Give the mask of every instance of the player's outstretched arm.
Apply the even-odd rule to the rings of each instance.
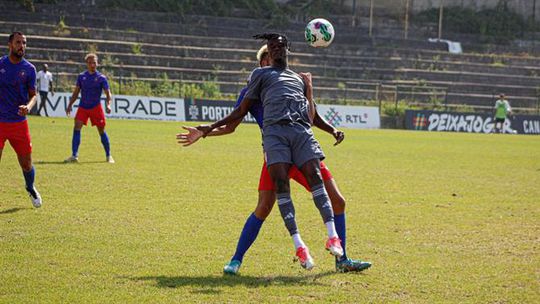
[[[328,123],[325,119],[321,117],[317,111],[315,109],[314,124],[315,126],[324,131],[332,135],[336,140],[335,144],[334,142],[334,146],[335,146],[339,144],[343,141],[345,136],[344,132],[337,129]]]
[[[195,127],[183,126],[182,129],[189,131],[186,133],[178,133],[176,136],[178,143],[184,146],[188,146],[194,143],[200,139],[203,135],[202,131],[199,130]],[[242,120],[241,119],[213,130],[207,136],[218,136],[230,134],[234,133],[235,130]],[[202,126],[197,126],[200,127]]]
[[[197,127],[197,129],[203,132],[203,137],[205,137],[213,130],[222,126],[236,122],[239,120],[241,121],[246,114],[247,114],[249,109],[253,103],[251,99],[244,98],[238,107],[234,110],[228,115],[222,119],[210,125],[202,125]]]
[[[189,132],[185,133],[178,133],[176,136],[178,143],[183,145],[184,146],[189,146],[194,143],[198,141],[203,135],[202,131],[200,131],[194,127],[184,126],[181,127]]]

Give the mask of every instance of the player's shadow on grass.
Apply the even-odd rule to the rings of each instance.
[[[0,215],[3,214],[11,214],[19,211],[22,210],[26,209],[27,208],[22,208],[18,207],[16,208],[12,208],[0,211]]]
[[[91,164],[108,163],[105,161],[87,161],[75,163],[69,163],[62,161],[37,161],[33,163],[36,165],[80,165]]]
[[[241,275],[237,276],[230,276],[226,275],[218,276],[149,276],[132,278],[132,280],[141,281],[155,281],[157,286],[161,288],[177,288],[188,287],[201,288],[195,293],[216,294],[221,292],[220,287],[232,287],[242,285],[249,288],[253,288],[273,286],[330,286],[330,284],[321,283],[317,280],[326,276],[337,274],[333,271],[323,272],[323,273],[294,276],[271,276],[261,277],[245,276]]]

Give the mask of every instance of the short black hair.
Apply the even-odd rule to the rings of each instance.
[[[287,50],[291,49],[290,48],[290,43],[286,35],[277,33],[264,33],[262,34],[258,34],[253,36],[253,38],[257,39],[266,40],[268,41],[280,39],[284,44]]]
[[[23,36],[25,35],[21,32],[20,31],[16,31],[12,32],[9,36],[9,40],[7,41],[12,42],[15,36],[15,35],[19,35]]]

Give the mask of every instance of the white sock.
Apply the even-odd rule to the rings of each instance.
[[[301,247],[306,247],[305,244],[301,238],[300,234],[298,233],[297,233],[293,235],[292,236],[295,247],[295,249],[297,249]]]
[[[328,233],[328,237],[331,238],[338,237],[337,230],[336,232],[334,221],[328,221],[330,222],[326,222],[325,224],[327,228]]]

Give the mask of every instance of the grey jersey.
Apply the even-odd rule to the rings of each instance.
[[[305,90],[305,85],[301,77],[290,69],[279,69],[272,67],[256,68],[251,74],[250,79],[245,97],[252,100],[260,100],[264,108],[264,114],[263,125],[264,127],[275,124],[279,122],[297,122],[309,127],[308,102],[304,94]]]

